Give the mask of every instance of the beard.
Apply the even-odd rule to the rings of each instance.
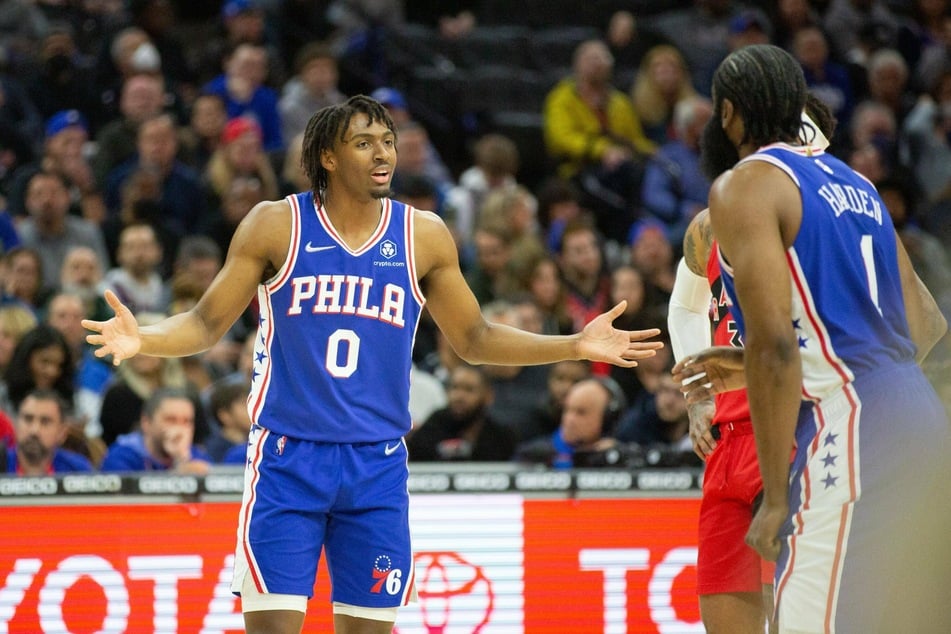
[[[701,168],[704,174],[711,182],[723,173],[733,167],[739,160],[738,150],[732,143],[720,123],[719,115],[714,114],[704,128],[700,142],[701,152]]]
[[[18,443],[17,450],[28,463],[32,465],[38,464],[50,456],[52,452],[43,445],[36,436],[31,436]]]
[[[371,197],[376,199],[393,198],[393,192],[391,188],[387,187],[386,188],[378,189],[371,192]]]
[[[448,408],[451,415],[447,428],[452,434],[456,435],[460,434],[470,427],[472,424],[481,419],[484,413],[484,407],[480,406],[473,409],[467,410],[453,406],[451,403]]]

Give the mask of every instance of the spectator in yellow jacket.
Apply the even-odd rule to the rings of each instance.
[[[599,229],[607,238],[622,241],[631,223],[636,217],[639,204],[639,186],[645,157],[653,153],[656,147],[645,135],[629,97],[612,84],[614,63],[606,44],[599,40],[589,40],[580,44],[574,53],[573,74],[558,83],[547,96],[544,107],[544,132],[548,154],[558,165],[559,176],[576,181],[585,195],[584,203],[595,212]]]

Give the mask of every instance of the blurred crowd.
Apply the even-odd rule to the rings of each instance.
[[[707,203],[708,182],[700,167],[700,139],[714,112],[709,96],[711,73],[730,50],[767,41],[784,47],[800,62],[811,90],[833,110],[838,123],[830,150],[878,186],[919,275],[951,319],[951,0],[592,1],[579,9],[575,1],[232,0],[200,3],[166,0],[5,0],[0,6],[0,437],[6,445],[3,472],[44,473],[73,469],[206,471],[212,463],[243,463],[257,311],[252,303],[221,343],[201,355],[183,359],[135,358],[117,367],[90,352],[80,320],[109,318],[102,291],[112,289],[144,324],[192,307],[220,268],[234,230],[254,204],[310,188],[299,166],[303,131],[314,111],[366,93],[386,105],[398,129],[394,197],[440,215],[455,235],[465,276],[488,319],[547,334],[570,334],[622,299],[628,306],[617,323],[626,329],[666,328],[667,306],[687,224]],[[670,376],[670,347],[632,370],[573,361],[537,367],[471,367],[460,360],[425,316],[416,338],[411,396],[410,460],[520,461],[559,468],[584,465],[695,465],[684,400]],[[944,340],[928,362],[929,376],[951,404],[951,344]]]

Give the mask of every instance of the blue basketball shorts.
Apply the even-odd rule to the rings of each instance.
[[[415,596],[413,559],[410,540],[407,450],[402,439],[380,442],[349,444],[315,442],[278,435],[254,424],[250,432],[243,499],[240,511],[232,592],[238,595],[247,574],[259,592],[312,597],[321,550],[326,554],[332,585],[332,601],[368,608],[390,608],[404,605]]]

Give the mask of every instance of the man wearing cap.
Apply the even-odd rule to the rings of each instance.
[[[55,172],[63,176],[67,184],[71,210],[88,219],[99,222],[104,216],[104,208],[101,196],[95,181],[92,169],[83,152],[88,139],[88,125],[86,117],[76,109],[59,111],[49,118],[45,125],[45,137],[42,156],[35,162],[22,166],[15,174],[8,200],[8,207],[12,216],[26,216],[25,197],[27,184],[34,174],[42,170]]]
[[[219,74],[222,69],[222,63],[238,45],[246,43],[267,48],[269,85],[282,86],[286,80],[285,58],[281,54],[281,49],[270,40],[270,34],[266,26],[266,14],[262,3],[255,0],[228,0],[220,3],[219,23],[215,34],[200,47],[197,65],[199,77],[202,84]],[[318,14],[323,12],[313,9],[313,3],[305,3],[310,12]],[[319,36],[309,32],[308,42],[314,41]],[[301,29],[300,24],[294,23],[293,28]]]
[[[771,25],[767,19],[760,13],[754,10],[744,10],[737,14],[730,20],[729,29],[728,45],[731,51],[750,45],[759,44],[766,44],[770,42]]]

